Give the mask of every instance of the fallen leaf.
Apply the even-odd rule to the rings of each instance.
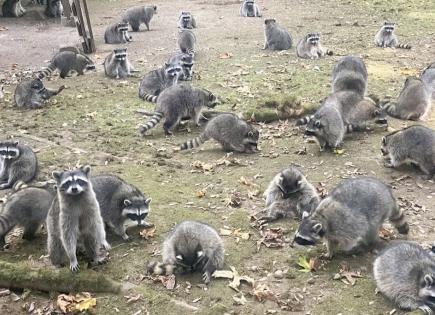
[[[147,240],[154,237],[154,234],[156,230],[156,228],[155,226],[151,226],[153,227],[143,229],[140,233],[140,236],[145,239]]]
[[[259,251],[260,247],[262,244],[269,248],[273,248],[282,247],[284,246],[283,232],[281,228],[279,227],[277,228],[267,228],[260,231],[260,233],[262,237],[258,242],[257,240],[257,251]]]
[[[227,206],[236,207],[240,207],[242,203],[242,198],[240,192],[236,191],[233,191],[232,193],[225,198],[225,205]]]
[[[214,278],[218,278],[233,279],[234,276],[232,271],[230,270],[217,270],[213,273],[212,277]]]
[[[133,303],[143,299],[143,296],[140,294],[136,294],[138,295],[133,295],[125,296],[123,297],[127,298],[127,304]]]
[[[263,302],[263,301],[268,299],[269,300],[276,301],[276,297],[275,295],[266,284],[260,284],[256,286],[253,291],[252,294],[259,302]]]
[[[243,294],[243,293],[240,292],[239,294],[233,296],[234,304],[237,305],[245,305],[247,301]]]
[[[334,154],[339,155],[343,155],[345,151],[344,149],[334,149]]]
[[[196,161],[192,162],[191,166],[196,169],[200,170],[204,172],[209,172],[213,170],[214,166],[211,164],[206,163],[199,161]]]
[[[200,191],[196,191],[195,194],[196,197],[201,198],[205,196],[206,194],[207,193],[203,190],[198,190]]]
[[[86,292],[82,292],[75,295],[75,296],[71,295],[61,294],[57,297],[57,305],[61,311],[65,314],[80,312],[87,311],[93,309],[96,305],[96,298],[93,298],[90,293]]]
[[[176,280],[175,275],[171,274],[173,275],[165,276],[159,276],[159,279],[163,285],[164,285],[166,289],[171,290],[172,290],[175,288]]]
[[[218,58],[221,59],[229,59],[233,57],[233,54],[228,52],[224,52],[224,53],[219,54]]]
[[[299,271],[304,272],[309,272],[311,271],[310,267],[310,263],[309,262],[305,256],[299,256],[297,264],[303,269],[299,269]]]

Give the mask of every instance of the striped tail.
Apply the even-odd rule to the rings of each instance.
[[[16,225],[16,221],[12,218],[8,216],[4,215],[1,215],[0,217],[0,251],[2,248],[1,243],[2,241],[1,240],[5,238],[3,237]]]
[[[182,144],[181,144],[180,148],[181,150],[185,150],[192,149],[198,147],[210,138],[204,133],[201,134],[201,135],[193,139],[189,140]]]
[[[190,55],[191,57],[192,55],[192,59],[193,58],[195,54],[195,50],[192,48],[187,48],[186,51],[186,53]]]
[[[390,103],[382,104],[381,106],[381,110],[388,114],[389,116],[397,118],[399,118],[401,117],[397,117],[396,104],[392,102],[388,102]]]
[[[333,56],[334,54],[335,53],[331,50],[327,49],[326,50],[325,54],[329,56]]]
[[[396,45],[396,48],[407,49],[411,49],[412,47],[411,45],[407,44],[402,44],[400,43]]]
[[[365,131],[367,130],[367,126],[363,124],[359,125],[357,124],[348,124],[344,127],[346,127],[346,133],[360,132]]]
[[[396,228],[400,234],[408,234],[409,230],[409,225],[406,220],[404,213],[400,208],[396,208],[389,218],[391,222]]]
[[[42,70],[37,74],[37,78],[40,80],[44,79],[43,78],[51,76],[52,73],[56,70],[56,66],[52,63],[50,63],[47,68],[46,68]]]
[[[313,119],[314,116],[306,116],[302,118],[301,118],[296,121],[296,126],[298,126],[307,125],[311,119]]]
[[[155,127],[162,119],[164,115],[160,112],[155,112],[153,116],[151,118],[146,124],[141,126],[139,129],[140,134],[143,135],[149,130]]]
[[[156,103],[157,101],[158,96],[150,94],[148,94],[144,92],[143,93],[139,93],[139,97],[144,100],[152,103]]]

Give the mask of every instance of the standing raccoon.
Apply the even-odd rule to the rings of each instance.
[[[383,110],[389,115],[396,118],[408,120],[424,120],[428,115],[431,108],[431,101],[430,96],[427,91],[424,84],[421,79],[414,77],[408,77],[405,82],[402,90],[398,98],[397,102],[388,102],[382,105]]]
[[[53,265],[57,266],[63,265],[69,261],[69,267],[72,272],[77,272],[79,267],[76,255],[77,245],[79,241],[83,242],[85,253],[91,263],[96,264],[102,262],[100,255],[100,250],[103,246],[106,250],[110,249],[110,245],[106,242],[106,236],[98,202],[90,180],[90,167],[86,166],[72,171],[53,172],[53,177],[56,181],[57,191],[57,195],[51,206],[47,218],[47,230],[48,234],[47,245],[49,257]]]
[[[168,233],[163,244],[162,255],[163,263],[159,263],[153,262],[148,264],[147,268],[149,272],[156,274],[172,274],[173,272],[182,273],[198,271],[202,271],[202,278],[205,284],[210,283],[212,274],[218,269],[222,268],[224,263],[224,250],[222,240],[216,230],[206,224],[195,221],[183,221]]]
[[[411,45],[405,44],[400,44],[394,32],[395,27],[395,23],[389,22],[384,22],[384,24],[375,36],[374,41],[376,45],[377,46],[385,48],[388,47],[392,48],[396,48],[411,49]]]
[[[211,138],[219,142],[225,151],[234,151],[242,153],[254,153],[257,151],[257,147],[259,136],[259,131],[251,124],[239,118],[233,114],[220,114],[209,121],[204,130],[199,137],[186,142],[181,145],[181,151],[198,147],[203,143]]]
[[[380,243],[378,232],[384,221],[388,218],[401,234],[407,234],[410,229],[403,213],[398,207],[389,187],[376,179],[368,177],[360,177],[353,179],[347,179],[338,184],[333,190],[318,206],[311,214],[304,214],[294,240],[298,245],[314,245],[322,239],[326,239],[327,255],[330,259],[337,251],[341,250],[347,254],[356,254],[370,249]]]
[[[0,189],[6,189],[11,188],[19,181],[26,183],[30,182],[35,178],[37,171],[37,157],[31,148],[25,144],[21,144],[17,141],[2,141],[0,144]]]
[[[281,27],[277,24],[275,19],[266,19],[264,29],[265,27],[265,43],[263,49],[280,50],[289,50],[292,46],[292,38],[289,32],[285,29]]]
[[[195,34],[191,31],[186,29],[183,29],[179,31],[178,36],[178,45],[181,52],[191,55],[193,57],[195,53],[196,38]]]
[[[17,107],[22,108],[27,108],[34,109],[42,107],[47,100],[56,95],[60,93],[65,87],[62,85],[57,91],[53,90],[46,89],[43,84],[41,80],[37,79],[31,80],[24,80],[19,83],[15,89],[14,98]]]
[[[266,198],[266,208],[261,212],[265,214],[258,219],[264,222],[266,222],[275,220],[283,217],[296,216],[301,218],[304,212],[310,213],[315,210],[320,201],[320,198],[315,188],[296,167],[290,166],[279,173],[273,178],[268,187],[264,193],[264,197]]]
[[[62,0],[47,0],[46,8],[45,13],[46,16],[52,18],[61,17],[63,13],[63,7],[61,1]]]
[[[432,102],[435,102],[435,62],[425,68],[421,75],[421,79],[425,86],[428,93],[431,97],[432,98]]]
[[[257,5],[254,1],[255,0],[243,0],[240,10],[240,16],[245,17],[260,17],[262,16],[260,11]]]
[[[217,99],[215,95],[208,91],[196,87],[181,85],[174,85],[164,90],[158,97],[153,117],[144,125],[141,126],[139,131],[142,136],[149,130],[156,126],[162,119],[164,116],[165,120],[163,128],[166,135],[171,135],[174,127],[176,127],[183,118],[188,117],[192,119],[198,127],[201,114],[201,109],[205,106],[212,108],[217,104]]]
[[[182,11],[179,18],[178,24],[178,28],[185,29],[190,29],[197,28],[196,21],[192,14],[191,13],[186,11]]]
[[[297,45],[296,50],[297,56],[301,58],[308,59],[317,59],[325,56],[326,55],[331,55],[334,53],[331,51],[323,48],[323,47],[320,43],[320,33],[308,33],[304,38],[300,39]]]
[[[170,57],[170,58],[167,62],[167,64],[174,65],[180,65],[182,69],[182,71],[179,76],[179,80],[187,81],[192,80],[193,76],[193,67],[194,63],[192,55],[186,53],[178,52]]]
[[[395,242],[381,253],[375,260],[373,266],[373,271],[374,277],[378,290],[386,297],[397,305],[401,309],[411,311],[419,309],[426,314],[433,314],[435,311],[435,259],[429,252],[417,244],[410,242]]]
[[[54,196],[54,191],[48,189],[33,187],[27,187],[29,188],[24,188],[12,194],[7,200],[3,208],[0,212],[0,250],[2,250],[5,245],[5,237],[16,225],[23,227],[24,229],[23,239],[32,240],[38,230],[45,221]]]
[[[332,73],[332,91],[333,93],[346,90],[351,90],[356,92],[363,96],[365,95],[367,87],[367,81],[368,75],[366,67],[363,60],[361,58],[353,56],[346,56],[341,58],[334,67]]]
[[[77,75],[83,75],[85,70],[95,70],[95,65],[93,61],[88,57],[80,53],[77,53],[69,50],[65,50],[57,53],[52,59],[50,63],[47,68],[41,71],[37,74],[37,78],[41,80],[46,77],[49,77],[57,68],[60,72],[59,76],[63,79],[67,76],[70,71],[73,70],[77,72]]]
[[[105,59],[104,64],[105,73],[108,77],[118,79],[124,79],[132,75],[132,72],[136,72],[128,59],[127,48],[118,48],[113,50]]]
[[[143,22],[146,26],[148,31],[150,31],[149,24],[153,16],[153,15],[157,13],[157,6],[137,6],[127,10],[122,17],[123,22],[128,22],[131,26],[133,31],[135,32],[139,31],[140,26]]]
[[[19,17],[23,16],[26,12],[21,3],[21,0],[5,0],[5,1],[2,6],[2,11],[3,17]]]
[[[117,44],[126,43],[132,41],[132,37],[129,35],[128,31],[128,27],[129,23],[127,22],[121,22],[112,25],[106,28],[105,35],[104,34],[105,43],[108,44]]]
[[[151,198],[146,198],[140,190],[134,186],[127,183],[119,177],[111,175],[101,175],[91,177],[92,186],[96,195],[100,208],[102,217],[105,223],[118,235],[126,242],[129,238],[126,232],[125,224],[131,223],[139,226],[150,227],[151,225],[145,221],[149,213]]]
[[[178,83],[178,79],[182,72],[182,67],[178,64],[173,64],[165,63],[164,66],[156,70],[154,70],[146,74],[141,81],[139,87],[139,97],[144,100],[156,103],[157,99],[161,92],[168,88],[177,84]]]
[[[394,168],[406,163],[412,163],[418,165],[421,170],[430,178],[435,174],[435,131],[427,127],[423,126],[415,125],[392,133],[382,138],[381,152],[385,160],[385,166]]]

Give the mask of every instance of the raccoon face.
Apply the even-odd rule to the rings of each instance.
[[[376,124],[383,125],[388,125],[387,115],[385,111],[381,109],[375,109],[373,113],[375,120],[374,120]]]
[[[423,278],[420,282],[419,292],[418,294],[425,302],[433,307],[435,306],[435,281],[434,283],[435,275],[433,274],[425,274]]]
[[[20,151],[18,148],[19,141],[7,141],[5,142],[1,142],[0,145],[0,157],[4,160],[13,160],[19,157],[20,155]]]
[[[323,226],[320,222],[311,218],[307,212],[304,212],[302,221],[294,238],[294,242],[300,245],[304,246],[315,245],[325,234]]]
[[[78,195],[88,190],[90,186],[89,178],[90,174],[90,166],[85,166],[78,169],[72,170],[74,171],[53,172],[52,175],[56,182],[57,189],[64,194],[73,196]]]
[[[388,22],[384,22],[383,29],[386,33],[393,33],[395,27],[395,23]]]
[[[387,137],[383,137],[382,139],[381,146],[381,151],[383,156],[387,156],[389,153],[388,145],[388,141]]]
[[[208,100],[206,106],[210,108],[214,108],[218,103],[218,99],[217,98],[213,93],[209,92],[208,93]]]
[[[309,33],[307,36],[307,42],[312,45],[314,46],[318,45],[319,41],[320,41],[320,37],[319,33]]]
[[[96,68],[94,63],[91,59],[86,56],[79,54],[77,57],[79,61],[84,67],[85,70],[95,70]]]
[[[113,50],[114,53],[116,61],[120,62],[126,60],[127,58],[127,48],[118,48]]]
[[[128,32],[129,23],[127,22],[121,22],[123,23],[118,23],[117,26],[117,31],[120,32]]]
[[[274,19],[265,19],[265,20],[264,22],[266,26],[269,25],[274,25],[276,24],[276,20]]]
[[[125,199],[122,205],[123,209],[122,210],[122,215],[139,226],[145,225],[145,220],[148,215],[150,210],[150,206],[151,198],[146,199],[142,198],[132,198],[130,199]]]
[[[253,126],[249,124],[249,130],[245,135],[243,142],[245,145],[245,152],[248,153],[254,153],[257,151],[259,136],[259,131]]]
[[[44,87],[42,81],[38,79],[34,79],[36,80],[32,80],[31,85],[31,89],[38,91],[40,91],[44,89]]]
[[[174,79],[179,77],[182,71],[183,70],[181,66],[177,65],[170,65],[172,64],[165,63],[165,76],[170,79]]]
[[[324,126],[321,121],[320,119],[313,118],[308,122],[305,133],[305,136],[312,136],[317,137],[322,136],[322,135],[324,132]]]
[[[296,170],[292,168],[283,171],[280,176],[279,182],[277,184],[282,193],[284,198],[288,198],[293,194],[301,190],[302,186],[302,175],[295,171]]]

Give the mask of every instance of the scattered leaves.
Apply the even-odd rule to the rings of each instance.
[[[284,246],[283,232],[281,228],[277,227],[278,228],[267,228],[260,231],[260,233],[262,237],[258,242],[257,240],[257,251],[259,251],[262,244],[269,248],[273,248],[282,247]]]
[[[143,298],[142,294],[139,294],[135,295],[124,296],[127,300],[127,304],[130,304],[136,302],[140,300],[143,300]]]
[[[153,227],[146,228],[141,231],[140,234],[141,237],[147,240],[154,237],[154,234],[156,230],[156,228],[155,226],[151,226]]]
[[[320,261],[318,258],[314,257],[310,258],[309,260],[304,256],[299,256],[297,264],[303,269],[298,270],[302,272],[312,272],[318,270],[318,269],[320,266]]]
[[[269,300],[276,301],[277,299],[275,295],[271,290],[266,284],[258,284],[254,289],[252,293],[252,295],[260,302],[264,302],[262,301]]]
[[[242,202],[242,198],[241,193],[235,190],[232,193],[225,198],[225,204],[228,208],[228,206],[236,208],[241,206]]]
[[[349,267],[345,262],[341,266],[339,273],[335,274],[333,278],[335,280],[340,280],[345,284],[354,286],[356,283],[356,278],[363,278],[360,271],[351,271]]]
[[[93,298],[90,293],[86,292],[82,292],[75,295],[60,294],[57,299],[57,305],[61,311],[65,314],[75,313],[87,311],[91,311],[96,305],[96,298]]]
[[[199,170],[205,173],[207,172],[211,172],[213,170],[214,166],[212,164],[206,163],[196,160],[191,165],[194,169]]]
[[[233,296],[233,300],[235,305],[245,305],[247,301],[242,292],[239,293]]]
[[[396,237],[393,232],[389,230],[384,228],[385,227],[381,227],[378,233],[380,238],[384,240],[389,241],[395,239],[396,239]]]

